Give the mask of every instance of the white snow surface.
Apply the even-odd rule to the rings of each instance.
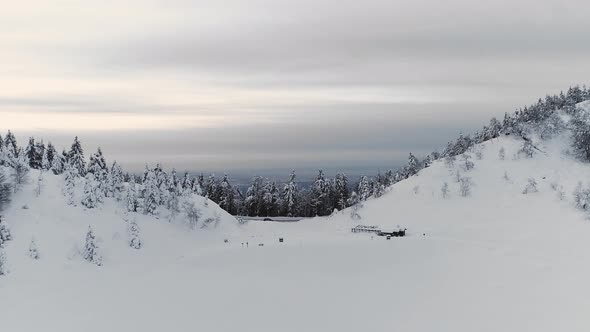
[[[348,209],[327,217],[288,223],[252,221],[242,226],[211,202],[205,213],[220,215],[219,228],[190,230],[183,224],[136,215],[144,247],[137,251],[127,246],[123,207],[111,200],[93,210],[68,206],[61,192],[62,179],[48,174],[42,197],[33,196],[33,183],[22,189],[4,215],[15,239],[5,244],[10,274],[0,278],[0,325],[2,331],[429,331],[590,331],[590,263],[590,224],[584,212],[574,208],[572,193],[578,181],[590,180],[590,166],[567,156],[567,136],[536,143],[539,150],[532,159],[516,157],[523,140],[506,135],[480,145],[481,161],[470,151],[475,167],[469,171],[460,170],[460,156],[450,168],[441,159],[415,176],[393,186],[383,197],[365,202],[359,212],[362,220],[352,220]],[[101,267],[90,264],[77,255],[89,224],[93,226],[105,259]],[[384,229],[408,228],[406,237],[387,239],[367,234],[352,234],[349,229],[357,224],[376,225]],[[458,170],[473,181],[472,194],[462,198],[454,176]],[[34,235],[42,258],[36,261],[27,257],[28,244]],[[535,178],[539,192],[522,194],[529,178]],[[450,196],[443,199],[440,189],[445,181],[449,184]],[[561,199],[553,186],[562,186],[565,196]],[[506,160],[500,160],[498,153],[502,146],[506,152]],[[510,180],[502,179],[506,171]]]

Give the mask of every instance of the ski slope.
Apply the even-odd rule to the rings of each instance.
[[[136,215],[144,247],[137,251],[127,246],[122,206],[112,200],[93,210],[66,206],[58,176],[48,176],[42,196],[34,197],[32,183],[21,190],[4,216],[15,238],[5,246],[10,273],[0,279],[0,318],[2,329],[13,331],[359,331],[587,331],[590,326],[586,310],[590,307],[590,223],[584,213],[574,207],[572,193],[578,182],[590,179],[590,167],[568,156],[566,134],[549,141],[535,142],[539,150],[531,159],[516,156],[523,140],[506,135],[480,145],[470,152],[473,170],[463,171],[460,158],[451,166],[440,159],[414,177],[394,185],[383,197],[365,202],[358,212],[362,219],[353,221],[349,208],[328,217],[285,223],[252,221],[242,226],[212,203],[199,202],[207,214],[221,216],[218,228],[190,231],[185,224]],[[93,225],[105,258],[100,268],[85,261],[78,254],[89,224]],[[352,234],[349,229],[357,224],[376,225],[384,229],[408,228],[408,237],[388,240],[368,234]],[[456,178],[457,170],[473,182],[470,195],[462,198]],[[28,244],[34,235],[42,258],[36,262],[27,256]],[[531,176],[537,181],[537,193],[522,194]],[[442,198],[441,187],[447,181],[450,195]],[[504,161],[498,157],[501,147],[506,151]]]

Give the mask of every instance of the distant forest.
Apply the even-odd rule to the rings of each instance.
[[[31,137],[25,147],[19,146],[13,133],[9,131],[4,137],[0,136],[0,165],[12,168],[14,189],[25,180],[28,169],[35,169],[50,172],[64,177],[64,190],[73,192],[76,179],[84,178],[84,197],[81,203],[90,209],[100,203],[104,197],[112,197],[125,202],[128,211],[149,214],[155,214],[160,206],[173,211],[178,209],[180,198],[188,194],[198,194],[208,198],[233,215],[256,216],[295,216],[306,217],[330,215],[335,210],[341,210],[370,198],[382,196],[388,187],[413,175],[440,158],[452,158],[467,151],[474,145],[497,137],[504,133],[526,136],[531,125],[537,123],[551,124],[550,118],[559,110],[580,117],[575,111],[575,104],[590,99],[590,88],[575,86],[569,88],[567,92],[539,99],[537,103],[520,109],[512,114],[505,113],[503,120],[493,118],[481,130],[470,135],[460,135],[456,140],[449,142],[442,152],[433,152],[420,158],[409,152],[407,166],[370,176],[363,176],[352,184],[344,173],[338,173],[331,179],[320,169],[307,188],[300,187],[295,171],[287,175],[284,182],[280,183],[258,176],[253,178],[249,186],[245,191],[231,184],[229,174],[218,177],[213,174],[192,176],[187,172],[179,174],[173,169],[167,172],[158,164],[152,167],[147,166],[142,174],[134,174],[124,171],[116,161],[108,164],[100,148],[87,160],[80,140],[76,136],[69,150],[58,152],[53,145]],[[590,159],[590,130],[589,121],[574,121],[574,145],[584,159]],[[549,133],[553,128],[545,128]],[[74,199],[71,192],[68,197]]]

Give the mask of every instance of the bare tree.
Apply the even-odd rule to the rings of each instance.
[[[538,192],[536,180],[532,177],[528,179],[528,182],[523,191],[523,194],[533,193]]]
[[[447,182],[444,182],[441,188],[441,193],[442,197],[446,199],[447,198],[449,197],[449,186]]]
[[[462,177],[460,180],[460,193],[462,197],[466,197],[470,195],[471,193],[472,184],[473,184],[470,177]]]
[[[183,209],[187,217],[188,224],[191,229],[196,229],[200,220],[201,216],[202,215],[200,210],[196,207],[196,205],[194,201],[185,201],[183,205]]]

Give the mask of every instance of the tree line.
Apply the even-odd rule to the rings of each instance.
[[[108,165],[100,147],[90,156],[87,162],[81,142],[76,136],[70,148],[59,153],[50,142],[46,144],[31,137],[24,148],[19,146],[13,133],[9,131],[3,138],[0,134],[0,165],[12,168],[13,190],[25,181],[29,169],[41,170],[40,182],[45,171],[64,176],[64,194],[71,205],[82,204],[88,208],[94,207],[108,197],[125,202],[128,211],[149,214],[158,214],[158,209],[166,207],[173,215],[186,208],[184,198],[193,194],[201,195],[218,204],[221,208],[234,215],[261,216],[300,216],[305,217],[330,215],[335,210],[341,210],[373,197],[380,197],[389,186],[416,174],[440,158],[460,155],[476,144],[495,138],[503,134],[512,134],[526,137],[533,124],[542,124],[541,135],[549,135],[557,129],[551,125],[560,121],[546,121],[557,116],[556,110],[562,110],[574,117],[571,123],[573,134],[572,145],[586,160],[590,160],[590,119],[585,113],[577,112],[575,107],[577,103],[590,99],[590,88],[575,86],[559,94],[539,99],[537,103],[520,109],[512,114],[505,113],[502,122],[493,117],[481,130],[469,135],[460,135],[456,140],[450,141],[441,153],[435,151],[420,159],[410,152],[407,164],[396,170],[390,170],[372,177],[362,175],[357,183],[350,183],[345,173],[338,173],[332,178],[327,177],[321,169],[308,188],[300,188],[295,170],[291,172],[282,184],[256,175],[245,192],[232,185],[228,175],[218,178],[214,174],[193,176],[187,171],[181,175],[174,169],[167,172],[158,163],[153,167],[147,166],[142,174],[134,174],[124,171],[116,161]],[[77,181],[83,181],[84,188],[82,201],[77,202],[74,193]],[[6,187],[0,186],[0,204],[7,199]]]

